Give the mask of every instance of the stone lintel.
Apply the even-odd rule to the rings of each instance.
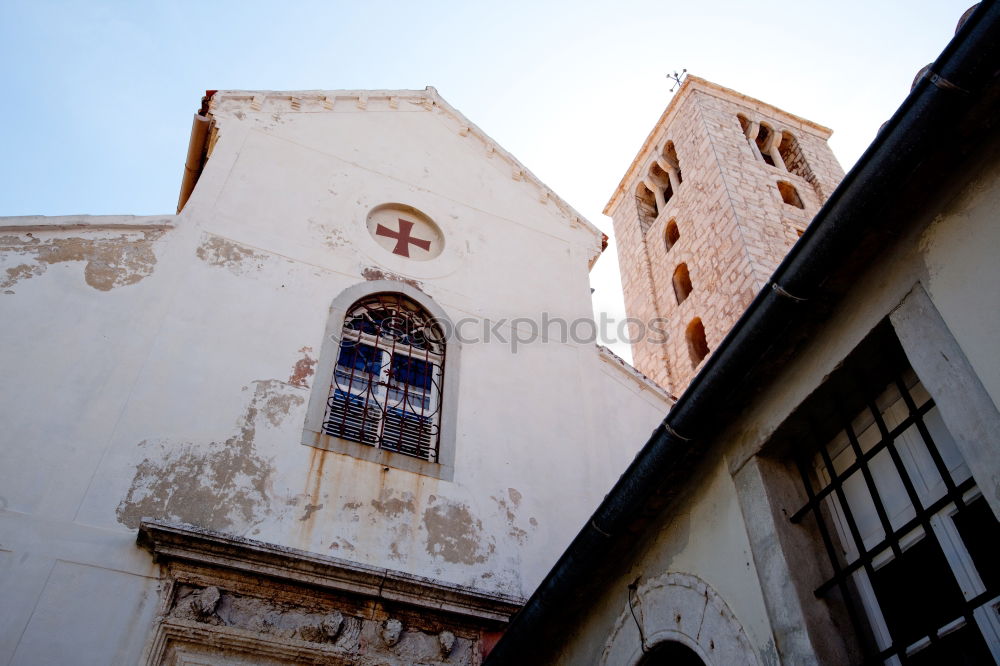
[[[472,619],[506,622],[523,605],[524,600],[513,596],[484,592],[394,570],[376,567],[182,524],[143,520],[140,525],[136,543],[152,552],[157,561],[184,561],[302,584],[333,591],[357,594],[428,610],[452,613]]]

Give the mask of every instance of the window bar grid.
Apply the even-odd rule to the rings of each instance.
[[[866,464],[860,464],[860,470],[871,497],[884,534],[889,536],[894,531],[871,472],[866,460]],[[848,419],[843,418],[842,422],[846,424],[844,430],[847,435],[850,446],[856,457],[859,461],[863,456],[863,452],[857,438],[852,425]],[[903,551],[896,540],[889,545],[896,557],[901,556]],[[883,431],[881,442],[886,442],[885,449],[892,449],[891,438]]]
[[[445,357],[443,336],[437,324],[419,306],[396,294],[378,294],[355,304],[348,312],[331,383],[324,424],[326,434],[433,462],[438,458],[441,381],[434,381],[436,373],[442,376]],[[419,408],[413,402],[414,398],[420,400]]]
[[[925,538],[932,538],[943,551],[942,545],[930,522],[931,513],[925,511],[911,479],[896,448],[894,440],[890,440],[887,449],[895,467],[901,479],[908,497],[925,532]],[[916,415],[914,419],[926,449],[932,458],[946,488],[946,496],[950,497],[958,508],[964,508],[962,493],[958,493],[950,473],[921,417]],[[888,429],[880,412],[874,402],[869,402],[869,409],[873,414],[878,428],[884,438],[890,438]],[[905,386],[905,382],[897,378],[896,384],[910,414],[914,414],[917,408]],[[929,625],[923,629],[932,644],[939,642],[938,628]],[[971,608],[966,608],[963,615],[968,625],[975,626]]]
[[[956,503],[959,508],[964,508],[965,503],[960,494],[956,493],[956,488],[950,472],[944,462],[922,417],[928,410],[918,413],[912,396],[902,380],[897,377],[896,384],[910,414],[915,414],[914,421],[940,476],[946,487],[948,493],[956,497]]]
[[[866,464],[887,446],[889,440],[883,439],[866,452],[862,457],[857,459],[841,472],[840,478],[846,478],[858,470],[862,463]],[[898,426],[890,432],[892,439],[897,438],[916,421],[912,415],[908,415]],[[833,484],[829,484],[816,493],[816,501],[820,502],[835,491]],[[798,523],[811,507],[807,504],[798,510],[791,518],[792,523]],[[933,400],[930,400],[918,409],[918,414],[922,416],[935,406]]]
[[[386,410],[390,409],[388,399],[394,378],[393,375],[394,369],[393,365],[396,355],[396,345],[397,341],[396,336],[392,336],[392,342],[388,357],[389,370],[386,391]],[[398,430],[398,434],[394,449],[389,449],[399,452],[403,449],[403,438],[404,428],[401,426]],[[406,382],[403,389],[402,412],[401,421],[405,418],[407,390],[409,386]],[[384,437],[381,444],[385,444]],[[384,432],[384,422],[383,424],[383,434]]]
[[[429,391],[429,387],[423,387],[420,403],[420,412],[418,422],[418,442],[423,442],[426,421],[425,420],[425,412],[428,405]],[[433,384],[433,372],[430,368],[429,359],[429,351],[425,346],[424,355],[424,360],[427,370],[430,383]]]
[[[835,487],[835,492],[841,509],[843,513],[853,540],[862,562],[862,566],[870,579],[874,578],[873,556],[867,550],[842,486],[843,482],[850,475],[840,475],[836,473],[834,466],[826,447],[822,446],[819,450],[823,462],[826,467],[831,478],[831,482]],[[838,582],[838,587],[847,582],[847,575],[841,574],[842,578]],[[816,596],[820,596],[817,590]],[[844,597],[846,601],[850,597]],[[895,640],[892,646],[895,647]],[[834,579],[839,578],[835,575]]]
[[[356,343],[353,348],[353,356],[351,366],[351,372],[348,386],[353,388],[354,382],[354,378],[357,367],[357,356],[359,347]],[[359,436],[363,437],[365,430],[365,419],[367,415],[367,395],[366,397],[365,406],[362,412],[362,422]],[[341,433],[346,430],[346,425],[349,409],[345,407],[342,418],[340,429]],[[349,403],[350,399],[350,391],[347,391],[344,400]],[[336,372],[334,375],[334,381],[336,381]]]
[[[921,524],[921,516],[917,516],[904,524],[891,535],[871,548],[864,556],[860,556],[856,561],[847,565],[841,570],[841,576],[849,576],[879,555],[890,546],[890,542],[894,540],[900,540],[915,528]],[[933,515],[949,504],[954,502],[954,498],[946,494],[928,506],[924,511],[927,514]],[[833,587],[837,582],[835,578],[831,578],[814,591],[817,597],[821,597]],[[957,493],[963,493],[975,486],[974,479],[970,478],[958,485],[956,489]]]
[[[882,441],[887,442],[885,447],[902,482],[906,493],[915,513],[915,518],[924,531],[924,538],[933,540],[940,549],[941,545],[930,523],[930,515],[924,509],[910,477],[903,464],[895,445],[895,441],[888,429],[880,411],[874,401],[868,401],[868,408],[881,435]],[[940,641],[936,628],[929,620],[921,625],[921,630],[933,645]],[[895,638],[890,649],[893,653],[903,655],[907,646]],[[896,557],[902,557],[902,550],[898,539],[892,538],[891,548]],[[917,407],[911,403],[907,403],[908,415],[913,415]],[[925,439],[924,443],[927,449],[933,447],[929,439]],[[919,417],[914,416],[914,422],[920,422]],[[886,532],[887,536],[892,533],[891,527]],[[965,619],[972,622],[971,614]]]
[[[849,602],[850,593],[847,587],[847,577],[841,575],[841,569],[835,546],[823,517],[819,501],[817,501],[808,470],[803,460],[799,458],[796,462],[805,485],[806,493],[827,553],[834,571],[834,578],[837,582],[838,588],[845,603],[849,618],[858,636],[863,632],[863,623],[854,604]]]
[[[807,513],[813,513],[835,574],[814,591],[815,596],[823,597],[836,585],[845,599],[849,598],[846,587],[847,579],[862,567],[872,580],[874,571],[873,560],[888,548],[897,556],[901,553],[900,540],[917,527],[923,527],[926,538],[933,539],[937,546],[941,546],[930,522],[931,517],[952,503],[960,508],[965,506],[964,493],[976,485],[972,476],[956,485],[922,417],[935,406],[932,398],[918,408],[901,378],[896,378],[895,383],[907,408],[908,415],[890,432],[874,400],[867,403],[882,439],[867,452],[862,452],[849,418],[842,421],[856,460],[841,473],[837,475],[825,446],[819,448],[819,454],[830,475],[830,481],[818,491],[813,488],[809,467],[803,458],[796,461],[806,491],[807,501],[792,517],[791,521],[798,524]],[[903,432],[913,425],[917,427],[922,440],[945,486],[945,493],[924,508],[911,478],[896,447],[896,441]],[[887,450],[916,515],[894,531],[869,470],[869,462],[883,450]],[[886,536],[871,548],[866,549],[843,490],[843,482],[860,469]],[[859,555],[842,567],[821,509],[822,501],[832,494],[836,495]],[[921,626],[924,636],[904,645],[894,636],[890,646],[867,657],[880,661],[896,656],[904,662],[908,660],[907,647],[926,638],[932,645],[942,640],[939,631],[955,621],[939,626]],[[965,626],[976,627],[974,611],[999,595],[1000,591],[988,588],[971,599],[963,599],[958,615],[965,620]],[[860,624],[853,604],[848,602],[845,607],[856,629]]]

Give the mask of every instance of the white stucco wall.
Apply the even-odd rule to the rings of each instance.
[[[526,596],[533,589],[668,409],[664,395],[603,359],[591,342],[530,343],[513,354],[507,344],[463,344],[454,478],[448,482],[300,445],[309,390],[330,380],[309,375],[322,346],[330,303],[341,291],[377,273],[412,280],[453,319],[591,318],[587,266],[601,240],[584,222],[575,222],[504,158],[440,108],[371,99],[365,109],[339,104],[331,111],[252,110],[242,103],[216,109],[220,138],[193,195],[180,215],[161,218],[0,219],[5,239],[0,259],[3,364],[0,422],[4,423],[0,495],[0,661],[15,663],[133,663],[142,647],[155,607],[157,569],[134,544],[135,526],[144,517],[190,522],[207,528],[497,592]],[[380,248],[364,228],[368,210],[387,201],[418,207],[441,227],[447,247],[437,260],[411,263]]]

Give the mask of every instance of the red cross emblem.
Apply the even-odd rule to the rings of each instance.
[[[431,241],[417,238],[411,235],[414,224],[414,222],[400,218],[398,218],[399,226],[399,231],[394,231],[378,223],[375,233],[377,235],[384,236],[396,239],[396,244],[392,251],[394,253],[409,258],[409,245],[412,244],[426,251],[430,251]]]

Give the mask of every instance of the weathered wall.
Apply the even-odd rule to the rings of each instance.
[[[751,301],[844,174],[826,143],[830,131],[730,90],[690,76],[667,109],[605,211],[613,217],[627,311],[632,318],[664,318],[667,342],[644,340],[632,346],[636,367],[678,396],[704,361],[694,365],[684,331],[696,316],[702,320],[709,349],[715,348]],[[684,181],[644,232],[633,193],[668,140],[674,144]],[[738,114],[769,125],[775,133],[790,132],[796,139],[801,155],[813,175],[813,181],[756,157],[741,128]],[[672,282],[675,269],[684,262],[688,269],[693,289],[683,302],[677,303]],[[783,203],[777,187],[778,180],[792,183],[802,199],[803,209]],[[665,242],[666,226],[674,220],[681,236],[670,248]]]
[[[656,529],[649,530],[634,550],[635,557],[608,572],[600,594],[589,603],[572,641],[559,656],[558,663],[567,665],[588,663],[631,664],[630,658],[638,658],[639,632],[628,606],[628,586],[637,580],[639,586],[633,597],[633,606],[649,642],[654,635],[673,630],[698,638],[702,625],[711,626],[713,618],[707,610],[705,591],[674,604],[653,602],[648,599],[665,575],[680,573],[708,584],[725,603],[734,618],[731,629],[744,633],[761,663],[773,663],[770,629],[762,600],[743,521],[725,461],[717,458],[701,466],[693,476],[699,482],[680,503],[666,514]],[[713,639],[721,652],[724,641],[737,639],[726,632],[705,630],[702,635],[705,648]],[[737,652],[732,661],[713,661],[709,663],[752,663],[753,655]]]
[[[367,279],[400,277],[432,298],[453,320],[551,316],[571,320],[591,317],[587,268],[601,239],[583,222],[575,222],[495,148],[437,106],[383,98],[333,108],[294,108],[287,97],[254,110],[246,99],[217,107],[219,141],[184,212],[161,219],[0,219],[4,374],[0,419],[5,427],[0,482],[0,662],[55,662],[134,663],[155,606],[156,569],[133,541],[140,518],[171,520],[500,593],[524,595],[530,592],[669,407],[662,394],[601,358],[593,344],[555,341],[512,349],[499,342],[463,344],[454,479],[448,482],[300,445],[310,390],[325,391],[330,379],[313,375],[331,302],[340,291]],[[427,213],[444,232],[446,250],[434,261],[411,263],[381,249],[364,228],[368,210],[384,202],[403,202]]]

